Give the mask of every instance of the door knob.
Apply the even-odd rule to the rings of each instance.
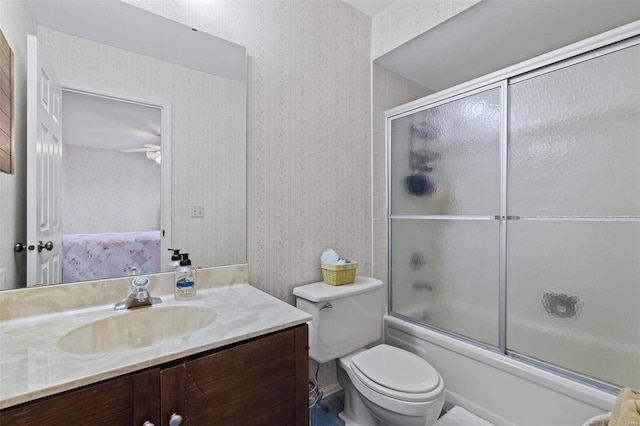
[[[142,426],[155,426],[152,422],[148,421],[145,421]]]
[[[172,414],[169,420],[169,426],[180,426],[182,422],[182,416],[179,415],[175,413],[173,414]]]
[[[27,248],[26,244],[24,244],[19,242],[15,244],[14,248],[14,252],[16,253],[20,253],[26,249]]]
[[[53,242],[51,241],[47,241],[47,242],[43,244],[42,241],[39,241],[38,244],[38,252],[42,252],[43,249],[47,249],[45,250],[50,251],[53,249]]]

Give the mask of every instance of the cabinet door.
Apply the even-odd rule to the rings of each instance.
[[[184,418],[186,411],[185,388],[185,363],[162,369],[160,374],[161,382],[161,421],[155,424],[163,426],[169,426],[171,417],[175,414]],[[188,424],[185,418],[182,425]]]
[[[308,424],[308,382],[307,326],[304,325],[215,352],[186,363],[186,384],[187,418],[189,426],[206,425],[295,425]]]
[[[132,378],[133,394],[133,426],[143,426],[146,421],[158,426],[161,424],[160,419],[160,368],[154,368],[149,370],[134,374]]]
[[[98,426],[132,425],[132,376],[125,376],[88,386],[4,410],[0,414],[0,424],[15,426],[29,425],[66,426],[70,425],[79,426],[87,425]]]

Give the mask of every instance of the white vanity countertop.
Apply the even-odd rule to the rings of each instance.
[[[312,319],[308,314],[247,284],[235,284],[228,286],[204,289],[198,292],[197,298],[186,302],[176,302],[172,296],[161,295],[163,303],[137,309],[164,309],[179,305],[200,306],[215,310],[217,316],[212,323],[186,336],[163,340],[150,346],[110,353],[92,354],[73,354],[64,352],[58,348],[58,339],[81,325],[114,315],[126,315],[128,311],[114,311],[113,304],[55,313],[28,316],[0,321],[0,409],[115,377],[205,351],[302,324]]]

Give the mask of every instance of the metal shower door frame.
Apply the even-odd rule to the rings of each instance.
[[[549,220],[545,218],[523,217],[511,217],[507,215],[507,183],[509,98],[509,85],[555,71],[635,45],[640,44],[640,20],[618,28],[553,51],[523,62],[391,109],[385,112],[385,166],[387,233],[387,313],[412,323],[438,331],[449,336],[522,361],[582,383],[615,393],[619,391],[618,387],[589,376],[574,372],[570,370],[511,351],[507,347],[507,308],[506,304],[507,285],[506,281],[507,261],[507,220]],[[499,208],[499,216],[437,215],[393,215],[391,211],[392,193],[391,186],[391,121],[499,87],[500,88],[500,116],[499,165],[500,169]],[[494,346],[442,328],[423,323],[392,311],[391,248],[392,229],[391,224],[393,219],[432,220],[499,220],[499,278],[498,347]],[[640,221],[638,217],[615,217],[620,221]],[[595,220],[591,216],[579,220]]]

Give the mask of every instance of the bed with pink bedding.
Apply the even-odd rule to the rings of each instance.
[[[156,273],[161,271],[161,252],[160,231],[145,231],[142,232],[63,235],[63,260],[62,265],[63,279],[65,283],[72,282],[112,278],[130,275]]]

